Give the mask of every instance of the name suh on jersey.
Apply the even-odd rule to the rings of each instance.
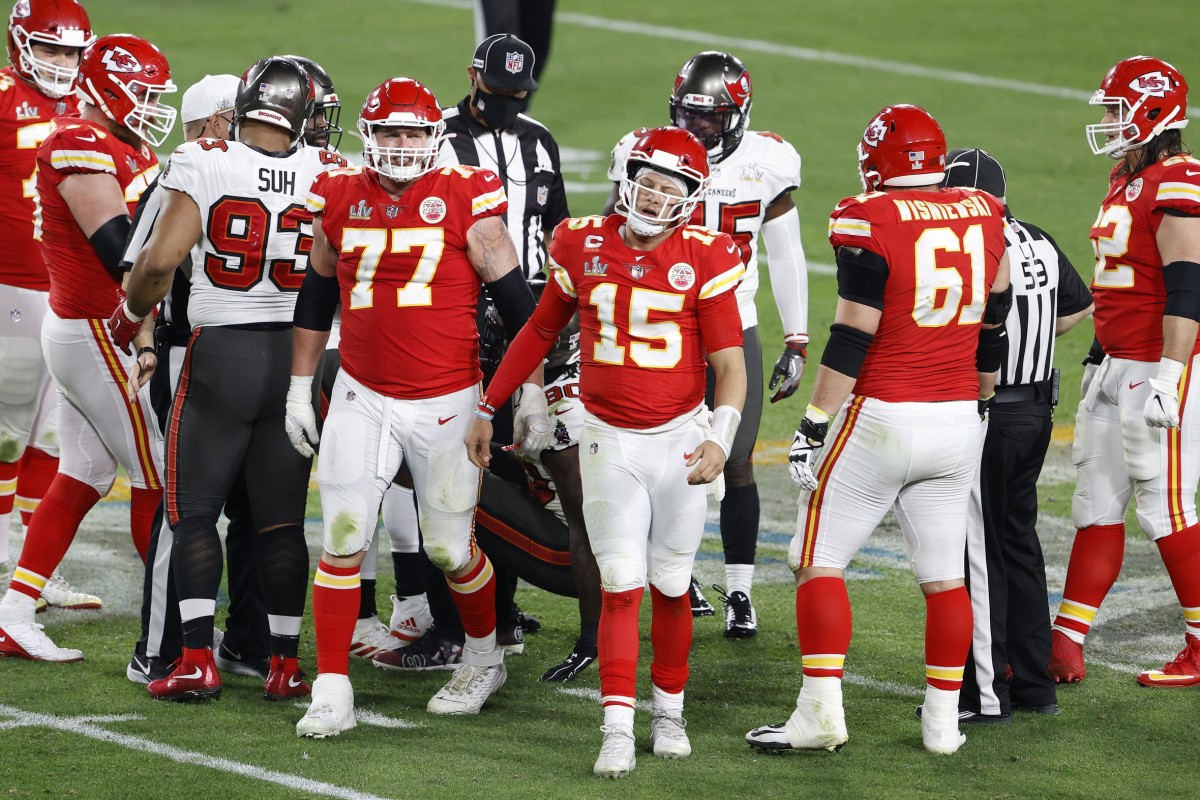
[[[302,284],[312,246],[312,214],[305,207],[304,200],[317,174],[346,165],[346,161],[335,152],[301,146],[281,155],[270,155],[239,142],[204,139],[183,144],[172,155],[160,180],[162,187],[188,194],[198,205],[202,219],[202,236],[192,251],[191,295],[187,314],[193,327],[257,323],[292,323],[297,290]]]

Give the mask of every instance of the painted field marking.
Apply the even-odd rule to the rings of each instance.
[[[360,724],[388,729],[414,729],[424,727],[420,724],[408,721],[401,718],[390,717],[376,712],[355,708],[355,721]],[[304,710],[309,708],[310,703],[296,702],[295,707]]]

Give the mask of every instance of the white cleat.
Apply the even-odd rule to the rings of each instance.
[[[406,646],[422,638],[432,625],[433,621],[426,594],[421,594],[402,599],[392,594],[393,610],[389,625],[391,635],[400,642],[399,646]]]
[[[635,742],[632,728],[616,726],[602,726],[601,730],[604,735],[600,752],[593,768],[594,775],[603,778],[615,779],[627,776],[636,767]]]
[[[966,742],[966,738],[959,730],[958,692],[951,692],[927,688],[926,699],[922,706],[921,721],[922,738],[925,749],[930,753],[946,755],[954,754]],[[948,703],[931,702],[930,693],[944,691],[946,695],[953,694],[952,702]]]
[[[82,610],[99,609],[103,606],[101,599],[95,596],[78,591],[65,580],[56,569],[42,590],[41,595],[50,606],[68,610]]]
[[[31,622],[19,621],[0,622],[0,657],[14,657],[37,661],[62,662],[77,662],[83,660],[82,650],[58,647],[44,632],[42,625]]]
[[[658,757],[670,759],[682,759],[688,757],[692,751],[689,739],[686,733],[686,720],[681,716],[673,716],[666,712],[655,709],[652,715],[650,740],[653,754]]]
[[[392,634],[388,626],[381,622],[376,616],[360,619],[356,622],[350,647],[350,654],[369,660],[374,654],[382,650],[389,650],[397,648],[400,644]]]
[[[296,725],[297,736],[320,739],[335,736],[356,726],[353,689],[347,675],[332,673],[323,673],[318,676],[312,685],[311,703],[303,718]]]
[[[833,699],[824,700],[809,694],[802,688],[794,711],[786,722],[757,728],[746,734],[746,740],[752,747],[768,750],[827,750],[832,752],[840,749],[848,739],[843,706]]]
[[[477,666],[465,663],[458,667],[449,682],[431,698],[427,706],[428,713],[443,715],[471,715],[478,714],[487,699],[503,686],[507,676],[506,669],[503,663],[491,666]]]

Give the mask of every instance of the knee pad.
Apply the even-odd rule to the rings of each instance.
[[[46,372],[40,344],[37,340],[23,337],[1,337],[0,342],[0,405],[16,406],[20,407],[31,405],[42,390]]]
[[[433,518],[421,516],[421,525],[424,550],[430,561],[444,572],[452,572],[463,568],[470,561],[472,553],[471,544],[470,518]]]
[[[1160,469],[1160,444],[1163,433],[1161,429],[1153,428],[1145,423],[1140,406],[1136,409],[1122,409],[1121,425],[1122,447],[1127,473],[1132,480],[1147,481],[1158,477]]]
[[[473,510],[478,499],[480,479],[480,470],[471,463],[462,442],[438,442],[431,447],[423,499],[431,510],[452,515],[461,514]]]
[[[323,546],[326,552],[339,557],[348,557],[365,550],[374,531],[376,520],[373,516],[369,521],[362,510],[365,505],[363,498],[353,491],[342,490],[323,494],[322,500],[324,523]]]

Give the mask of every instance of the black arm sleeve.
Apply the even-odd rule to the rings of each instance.
[[[1094,338],[1092,345],[1086,357],[1081,363],[1085,365],[1093,364],[1097,365],[1101,364],[1106,354],[1098,340]]]
[[[310,264],[307,269],[302,286],[298,294],[294,314],[294,326],[317,331],[329,331],[339,302],[339,288],[336,276],[325,277],[316,272]]]
[[[999,370],[1008,352],[1008,338],[1004,325],[993,328],[981,330],[976,355],[976,366],[978,371],[986,373]]]
[[[533,313],[536,304],[532,292],[520,269],[515,268],[496,281],[488,282],[486,286],[502,319],[507,337],[511,342]]]
[[[1178,260],[1165,265],[1162,270],[1164,285],[1166,289],[1166,302],[1164,308],[1164,315],[1177,316],[1193,320],[1200,321],[1200,263]]]
[[[857,378],[867,354],[870,345],[873,341],[873,335],[844,324],[834,323],[830,328],[830,337],[822,354],[821,365],[852,378]]]
[[[126,215],[119,215],[112,218],[99,227],[89,238],[90,243],[105,267],[115,276],[120,276],[120,265],[131,226],[131,219]]]
[[[889,270],[886,260],[878,254],[866,249],[841,246],[836,253],[838,292],[840,297],[881,311],[884,304],[885,288]]]

